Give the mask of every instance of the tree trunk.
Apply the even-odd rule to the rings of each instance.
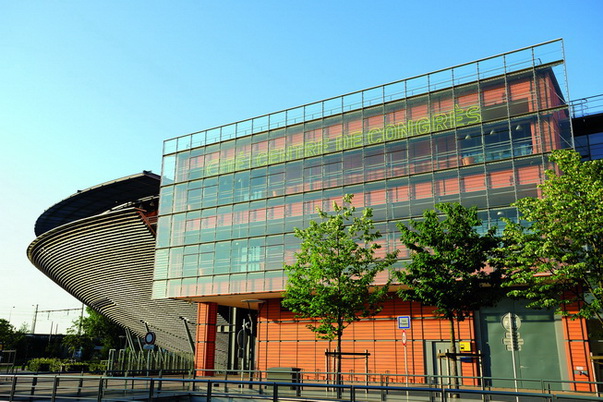
[[[452,378],[452,388],[459,388],[459,383],[457,366],[456,361],[456,341],[454,325],[454,318],[449,318],[450,326],[450,340],[451,338],[450,350],[451,356],[449,356],[450,370],[450,374]]]
[[[341,372],[342,370],[341,341],[342,335],[341,331],[338,331],[337,339],[336,362],[336,385],[342,385],[342,376]],[[341,400],[342,390],[339,386],[337,389],[337,398]]]

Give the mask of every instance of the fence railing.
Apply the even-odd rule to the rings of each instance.
[[[570,103],[570,107],[573,118],[586,116],[594,114],[603,113],[603,94],[593,96],[579,99],[572,100]]]
[[[550,394],[559,391],[591,394],[599,397],[603,388],[603,383],[588,381],[562,380],[556,379],[472,376],[457,376],[460,389],[479,389],[483,390],[504,389],[515,391],[541,392]],[[257,370],[196,370],[195,378],[211,375],[227,380],[245,380],[259,382],[270,382],[276,378],[280,380],[288,379],[294,383],[310,383],[328,386],[335,384],[336,372],[318,372],[302,371],[296,368],[287,368],[281,367],[263,371]],[[455,377],[446,375],[372,373],[352,372],[342,372],[341,377],[343,384],[351,386],[374,386],[449,387],[453,386]]]
[[[446,401],[452,398],[456,401],[471,400],[506,401],[603,401],[603,399],[593,394],[583,394],[564,391],[552,392],[541,392],[513,391],[497,389],[481,389],[473,387],[453,388],[447,385],[431,386],[417,384],[407,386],[348,384],[339,385],[301,382],[230,380],[219,378],[192,379],[188,378],[124,377],[19,374],[21,375],[0,375],[0,400],[10,400],[34,399],[39,400],[71,399],[83,401],[134,400],[219,400],[227,398],[232,401],[259,400],[276,401],[288,400],[353,401]]]
[[[110,349],[105,374],[122,376],[139,375],[152,376],[161,373],[192,373],[194,369],[194,357],[192,353],[176,353],[159,350],[145,350],[135,351],[127,349],[119,349],[121,350]]]

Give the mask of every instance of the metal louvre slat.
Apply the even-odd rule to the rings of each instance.
[[[184,301],[167,299],[151,300],[155,238],[135,208],[128,208],[74,221],[48,231],[36,239],[30,246],[28,254],[34,265],[56,282],[86,304],[98,309],[120,325],[127,327],[139,336],[143,336],[146,331],[145,322],[157,335],[157,344],[169,350],[189,352],[190,348],[184,326],[180,317],[185,317],[192,322],[196,322],[196,307]]]

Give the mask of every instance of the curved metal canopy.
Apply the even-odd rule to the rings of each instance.
[[[160,182],[160,176],[148,171],[143,171],[142,173],[131,175],[82,190],[59,202],[48,209],[37,219],[34,230],[37,237],[55,228],[74,221],[99,214],[109,210],[117,206],[143,198],[159,194]]]

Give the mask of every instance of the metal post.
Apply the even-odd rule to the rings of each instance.
[[[12,401],[13,400],[16,389],[17,380],[17,376],[15,374],[12,378],[11,390],[10,395],[10,401]]]
[[[404,341],[403,344],[404,353],[405,365],[405,383],[408,388],[408,363],[407,350],[406,341]]]
[[[514,320],[512,313],[508,313],[510,314],[511,328],[511,344],[512,362],[513,370],[514,384],[515,392],[518,392],[517,370],[516,365],[516,360],[515,353],[517,345],[516,344],[515,339],[516,341],[516,336],[515,334],[516,330]]]
[[[195,353],[195,342],[192,335],[188,325],[188,320],[186,317],[180,316],[179,318],[181,319],[184,325],[187,336],[188,337],[189,345],[193,354]]]
[[[154,379],[150,379],[149,388],[149,393],[148,400],[151,401],[153,400],[154,386]]]
[[[130,331],[127,327],[125,330],[126,335],[126,339],[128,347],[129,347],[132,352],[136,349],[135,348],[131,332]]]
[[[330,363],[329,357],[329,353],[328,355],[329,349],[325,349],[325,356],[326,380],[326,384],[329,384],[329,378],[330,366],[329,361]]]
[[[32,384],[31,388],[30,395],[34,395],[35,391],[35,386],[36,388],[38,378],[37,375],[36,376],[32,378]]]
[[[53,380],[53,385],[51,398],[51,402],[54,402],[56,399],[56,395],[59,383],[59,377],[57,376],[55,376]]]
[[[366,377],[366,381],[365,385],[368,387],[369,385],[369,363],[368,358],[369,354],[368,350],[365,349],[365,367]],[[368,393],[368,389],[367,387],[365,394],[366,393]]]
[[[102,376],[99,381],[98,391],[97,402],[102,402],[104,386],[104,379]]]
[[[78,324],[78,336],[81,336],[82,329],[82,325],[84,310],[84,303],[82,303],[80,314],[80,318]]]
[[[34,334],[35,334],[35,328],[37,319],[38,309],[38,304],[36,304],[35,313],[34,311],[34,316],[32,324],[32,328],[31,333]]]

